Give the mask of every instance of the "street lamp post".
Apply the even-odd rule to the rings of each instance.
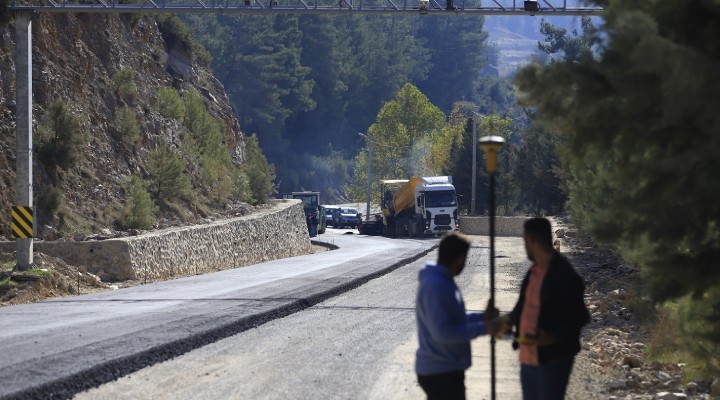
[[[495,175],[497,163],[497,154],[503,146],[504,140],[501,136],[484,136],[479,139],[479,144],[486,155],[486,169],[489,176],[489,212],[490,216],[489,220],[490,236],[490,295],[489,308],[495,308],[494,298],[495,290],[495,284],[494,280],[495,270],[495,263],[494,265],[495,253],[494,239],[495,233]],[[496,400],[495,357],[495,336],[491,334],[491,399]]]
[[[372,184],[371,176],[372,170],[372,139],[367,135],[363,133],[357,133],[361,136],[365,138],[368,147],[367,174],[367,182],[366,197],[367,199],[365,221],[369,221],[370,209],[371,196]]]
[[[470,215],[476,215],[476,187],[477,165],[477,147],[473,144],[472,152],[472,157],[471,198],[471,202]],[[472,119],[472,134],[473,132],[472,143],[474,144],[477,143],[477,117],[475,114]]]

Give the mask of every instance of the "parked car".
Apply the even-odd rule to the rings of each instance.
[[[325,217],[327,226],[331,226],[333,223],[333,217],[336,211],[340,210],[340,206],[326,205],[321,206],[324,208],[325,212]]]
[[[333,227],[336,228],[348,227],[352,228],[356,228],[360,222],[358,210],[354,208],[340,207],[333,215]]]

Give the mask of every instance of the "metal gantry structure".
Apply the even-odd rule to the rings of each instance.
[[[568,5],[568,0],[539,0],[535,1],[513,0],[319,0],[123,0],[92,0],[81,2],[75,2],[64,0],[38,0],[21,4],[16,2],[9,6],[9,10],[15,12],[74,13],[221,13],[246,14],[332,14],[337,15],[368,14],[395,15],[399,14],[450,15],[466,16],[471,15],[499,16],[514,15],[560,16],[600,16],[604,10],[601,6],[589,6]]]

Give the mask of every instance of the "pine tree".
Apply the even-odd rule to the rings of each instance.
[[[43,123],[39,128],[39,141],[36,147],[40,161],[48,167],[55,169],[59,167],[64,170],[67,170],[76,164],[79,153],[79,149],[83,142],[83,138],[79,131],[79,123],[77,117],[70,111],[65,103],[61,101],[56,101],[51,104],[45,114]]]
[[[267,161],[260,148],[257,136],[254,134],[246,139],[245,159],[242,165],[241,170],[248,179],[251,196],[247,196],[252,204],[258,204],[267,202],[267,200],[276,190],[274,186],[275,173],[274,166]]]
[[[173,148],[166,146],[160,146],[149,154],[148,170],[152,176],[153,180],[154,194],[158,197],[166,201],[178,199],[190,199],[192,196],[192,186],[189,178],[185,173],[186,164],[180,156]]]
[[[720,10],[714,2],[657,0],[634,2],[609,2],[602,31],[591,38],[592,50],[583,52],[573,60],[562,60],[546,65],[530,65],[518,74],[516,82],[523,93],[525,104],[537,105],[538,115],[561,137],[563,158],[572,177],[569,188],[569,207],[575,220],[597,240],[618,250],[623,257],[639,266],[645,286],[654,300],[659,301],[691,295],[693,299],[702,299],[718,290],[720,269],[713,267],[720,257],[720,203],[716,199],[720,186],[716,171],[720,168],[720,118],[716,110],[720,105],[720,82],[717,78],[717,66],[720,59]],[[698,317],[718,331],[720,327],[715,313]]]
[[[123,211],[124,226],[129,229],[148,229],[152,228],[156,220],[155,216],[159,208],[153,202],[142,181],[139,177],[133,175],[130,180],[128,190],[129,194],[126,205]]]

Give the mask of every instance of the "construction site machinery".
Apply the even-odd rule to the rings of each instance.
[[[451,176],[437,176],[435,177],[413,177],[403,180],[382,180],[380,185],[381,199],[380,197],[381,214],[376,215],[374,219],[363,221],[359,229],[361,234],[376,235],[381,234],[391,237],[405,236],[418,237],[426,235],[440,235],[450,231],[459,231],[457,197]]]
[[[324,207],[320,207],[320,193],[311,191],[300,191],[298,192],[294,192],[287,194],[288,193],[282,195],[282,199],[297,199],[302,200],[305,217],[307,220],[312,214],[316,214],[318,225],[317,234],[324,234],[327,227]]]

